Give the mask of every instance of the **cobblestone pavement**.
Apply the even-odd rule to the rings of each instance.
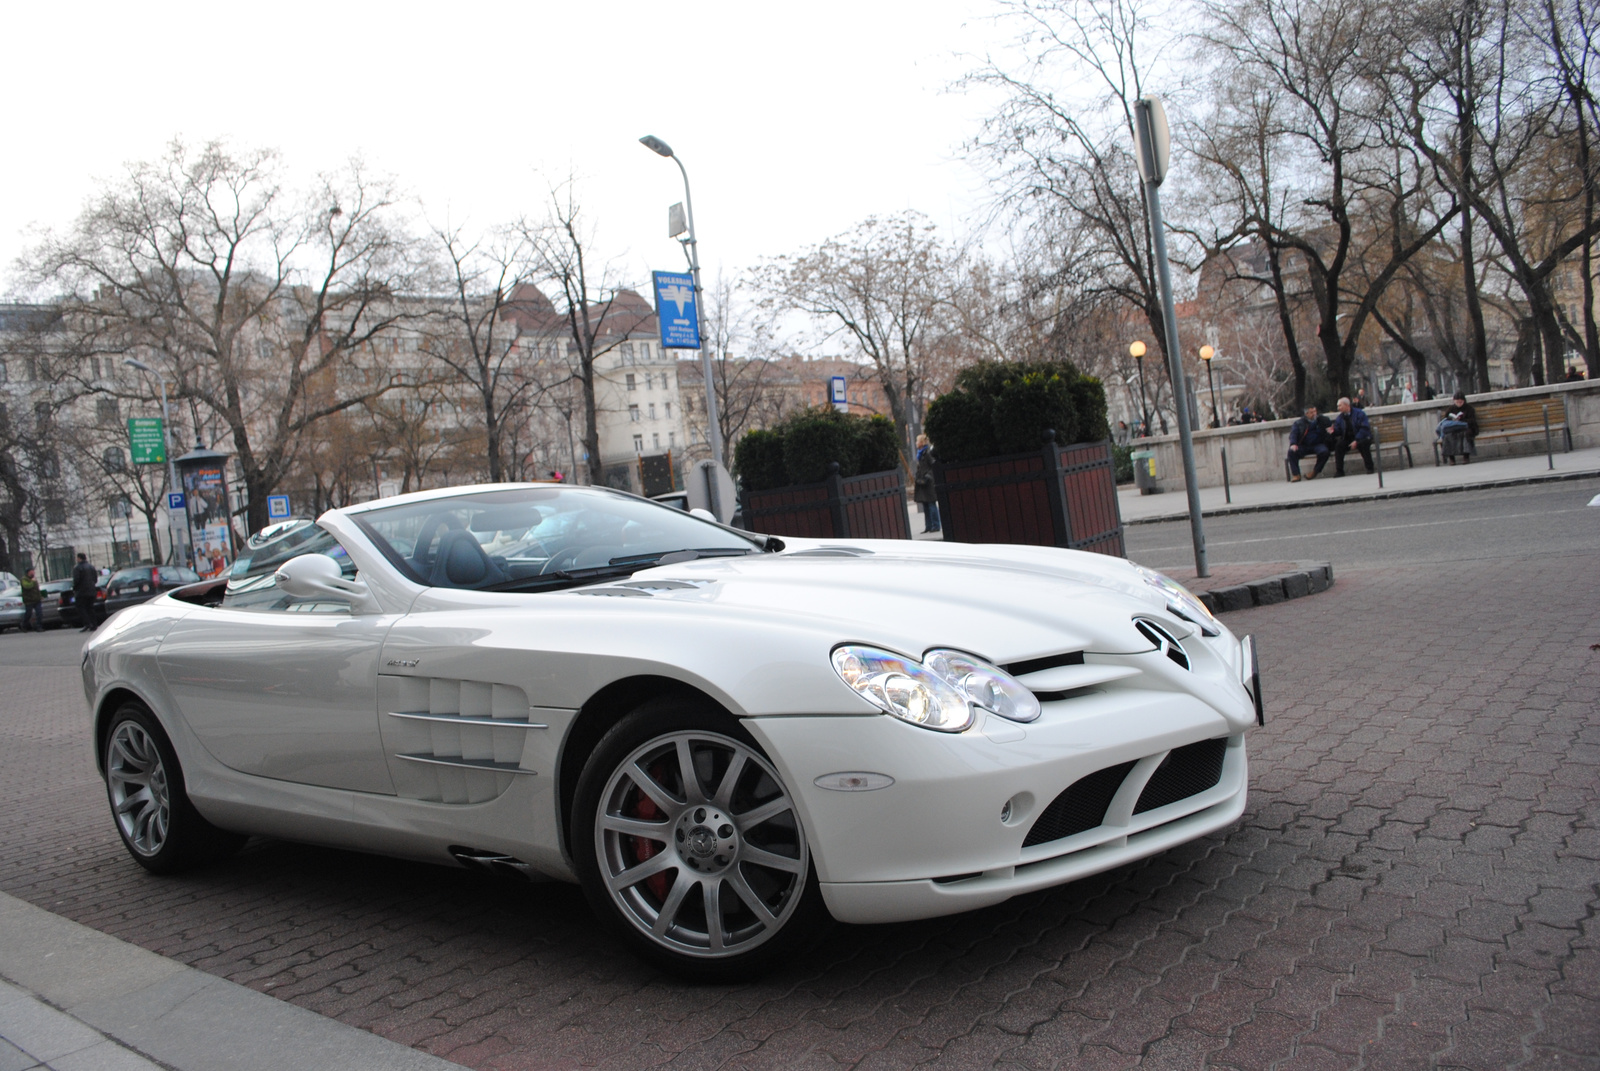
[[[114,837],[88,752],[72,668],[0,667],[0,889],[154,951],[474,1068],[938,1068],[1600,1067],[1600,715],[1600,573],[1593,556],[1527,556],[1370,570],[1337,567],[1334,589],[1309,599],[1229,615],[1234,628],[1259,634],[1269,687],[1269,724],[1253,733],[1251,806],[1237,828],[1136,865],[977,913],[927,923],[834,929],[813,952],[757,985],[688,986],[641,967],[597,927],[573,887],[507,885],[485,875],[276,843],[259,844],[225,867],[178,879],[152,879],[127,860]]]

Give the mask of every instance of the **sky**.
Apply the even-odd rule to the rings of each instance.
[[[650,270],[682,270],[683,254],[667,234],[667,207],[683,197],[678,167],[637,143],[651,133],[671,143],[688,170],[705,281],[844,232],[870,215],[920,209],[953,238],[982,213],[986,196],[982,175],[961,151],[994,103],[987,95],[951,89],[954,82],[1014,36],[986,0],[818,0],[805,4],[727,3],[352,3],[288,3],[8,4],[0,99],[7,101],[7,165],[0,169],[0,295],[16,292],[14,263],[41,227],[68,228],[90,195],[131,161],[157,158],[171,138],[280,149],[290,179],[305,180],[353,155],[395,178],[433,222],[478,227],[542,212],[551,185],[574,175],[583,211],[598,228],[599,249],[625,278],[644,285]]]

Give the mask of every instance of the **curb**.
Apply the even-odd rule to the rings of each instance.
[[[1567,473],[1550,473],[1542,475],[1418,489],[1388,491],[1309,500],[1257,505],[1227,506],[1202,511],[1202,518],[1209,517],[1268,512],[1411,497],[1542,483],[1600,478],[1600,469]],[[1184,520],[1188,517],[1187,511],[1168,515],[1123,521],[1124,527]]]
[[[1194,592],[1213,614],[1275,604],[1321,592],[1332,586],[1333,572],[1331,563],[1303,563],[1301,568],[1276,574],[1246,583]]]

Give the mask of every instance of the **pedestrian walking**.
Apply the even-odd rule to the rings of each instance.
[[[77,556],[77,563],[74,567],[72,575],[74,599],[82,623],[80,631],[91,632],[99,625],[99,609],[96,597],[98,571],[90,564],[86,553],[80,552]]]
[[[34,568],[28,568],[19,583],[24,609],[21,631],[44,631],[42,611],[43,596],[40,584],[36,578]]]
[[[1302,417],[1296,420],[1290,431],[1288,453],[1288,461],[1291,473],[1291,482],[1301,482],[1300,460],[1313,453],[1316,457],[1315,467],[1311,473],[1304,476],[1307,480],[1316,478],[1324,470],[1330,454],[1329,441],[1329,429],[1331,425],[1329,418],[1320,415],[1316,406],[1307,406]]]
[[[1440,453],[1447,459],[1449,464],[1455,465],[1457,456],[1461,457],[1461,464],[1470,463],[1470,457],[1476,453],[1475,440],[1479,427],[1474,408],[1466,400],[1464,393],[1457,391],[1436,428]]]
[[[1336,478],[1345,476],[1345,456],[1353,448],[1359,451],[1368,474],[1375,472],[1372,454],[1372,431],[1369,418],[1363,410],[1355,407],[1351,398],[1341,397],[1337,403],[1338,414],[1334,419],[1332,427],[1334,442],[1335,474]]]
[[[914,498],[924,514],[924,533],[942,531],[933,473],[933,451],[928,437],[921,433],[916,440],[916,470],[914,480]]]

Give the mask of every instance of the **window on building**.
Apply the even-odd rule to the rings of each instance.
[[[638,345],[638,350],[641,362],[649,362],[652,358],[652,347],[650,342],[640,342]]]
[[[52,450],[40,454],[40,471],[43,477],[49,479],[57,479],[60,475],[60,468],[58,455]]]
[[[625,376],[626,388],[629,391],[633,391],[637,389],[636,378],[634,374],[630,373]]]
[[[652,433],[652,448],[659,451],[661,447],[660,437],[659,433]]]
[[[634,363],[634,348],[632,342],[624,341],[621,345],[621,356],[624,364],[630,364]]]
[[[125,454],[122,448],[118,446],[112,446],[105,449],[103,453],[103,462],[106,469],[111,472],[122,472],[125,467]]]
[[[0,384],[8,382],[8,373],[5,360],[0,360]]]
[[[629,416],[631,422],[638,422],[642,419],[639,405],[629,405]]]
[[[654,376],[648,372],[645,377],[645,386],[646,390],[651,390],[654,386]]]
[[[643,435],[634,435],[633,438],[634,447],[636,452],[642,454],[643,446]]]
[[[64,499],[56,498],[45,499],[45,511],[46,523],[53,525],[64,525],[67,521],[67,512]]]
[[[96,409],[98,422],[104,426],[114,425],[118,422],[119,416],[117,400],[111,397],[102,397],[97,399]]]
[[[667,401],[664,405],[664,412],[667,419],[672,419],[672,403]]]
[[[675,432],[668,432],[668,443],[670,449],[675,447]]]
[[[50,403],[46,401],[35,402],[35,417],[37,429],[41,435],[45,434],[50,427],[52,412]]]
[[[648,411],[649,418],[653,421],[657,419],[656,407],[655,403],[650,403],[648,407],[649,413]]]

